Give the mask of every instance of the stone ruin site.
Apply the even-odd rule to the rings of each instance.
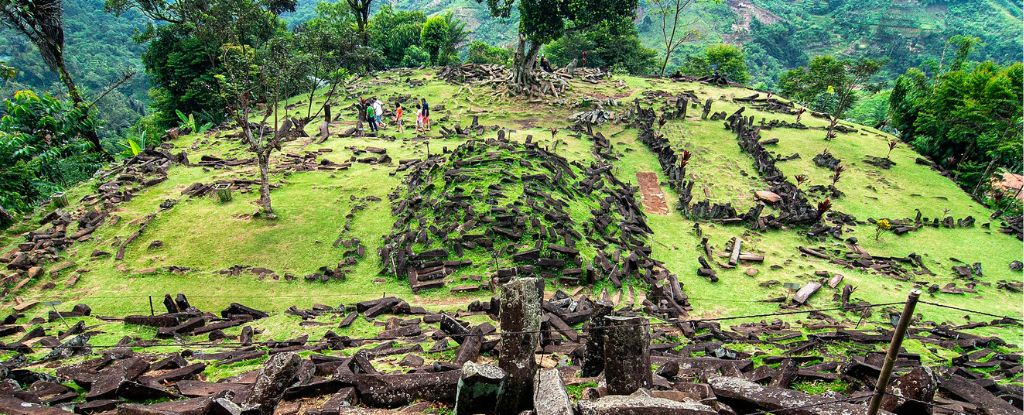
[[[635,77],[582,67],[543,72],[532,95],[513,94],[502,87],[508,68],[467,64],[442,68],[398,69],[358,77],[336,90],[282,101],[278,148],[270,152],[268,175],[276,219],[254,217],[260,192],[259,165],[241,137],[247,132],[231,121],[201,133],[177,128],[158,146],[117,162],[67,192],[65,202],[45,205],[7,231],[0,257],[5,312],[0,330],[0,413],[149,415],[457,413],[561,415],[690,414],[864,414],[875,398],[883,414],[1020,414],[1022,410],[1022,224],[1019,218],[978,204],[930,161],[878,129],[829,118],[781,97],[714,77]],[[423,133],[389,127],[372,134],[358,119],[360,97],[376,97],[391,104],[429,97],[434,128]],[[325,106],[327,121],[300,122],[308,106]]]

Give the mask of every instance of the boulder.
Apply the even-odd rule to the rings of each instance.
[[[458,383],[455,410],[455,415],[464,414],[493,413],[496,401],[504,385],[506,374],[502,369],[492,365],[476,364],[472,362],[466,362],[462,367],[462,374]]]
[[[882,399],[881,408],[899,414],[924,413],[930,413],[931,409],[929,403],[933,400],[937,387],[937,382],[931,370],[923,366],[917,366],[907,373],[893,378],[886,389],[887,394]]]
[[[269,415],[273,413],[284,392],[295,380],[301,360],[297,354],[290,352],[275,355],[269,359],[265,365],[261,368],[249,395],[242,405],[246,408],[254,408],[256,413],[263,415]]]
[[[759,190],[754,192],[756,198],[759,200],[774,204],[781,201],[781,197],[777,194],[773,192],[765,190]]]
[[[569,397],[567,394],[558,369],[540,369],[537,375],[537,385],[534,392],[534,411],[536,415],[573,415],[574,413]]]

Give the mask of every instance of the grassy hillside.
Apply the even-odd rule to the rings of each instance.
[[[595,84],[574,81],[569,95],[557,100],[530,101],[495,97],[488,88],[450,85],[436,79],[431,70],[387,72],[347,87],[348,98],[334,107],[346,106],[358,95],[375,95],[388,100],[401,96],[427,96],[434,104],[435,129],[423,140],[410,127],[402,135],[389,128],[382,138],[331,137],[322,145],[307,137],[288,142],[272,161],[279,171],[288,155],[318,152],[314,158],[340,164],[362,156],[365,146],[383,148],[394,162],[387,164],[352,163],[346,171],[275,172],[273,198],[278,220],[253,219],[255,190],[236,192],[232,201],[220,204],[213,196],[189,198],[181,192],[194,183],[255,178],[254,166],[214,167],[173,165],[164,182],[142,190],[134,198],[117,206],[112,216],[88,240],[73,244],[58,260],[75,264],[57,273],[47,273],[5,297],[5,305],[28,301],[87,302],[99,316],[149,312],[149,295],[158,300],[166,293],[184,292],[201,309],[218,309],[236,301],[269,311],[282,311],[292,305],[351,303],[388,293],[428,307],[459,306],[490,296],[489,292],[452,294],[449,287],[412,293],[405,278],[389,275],[377,252],[394,222],[388,195],[401,185],[405,173],[396,171],[396,162],[456,148],[468,138],[439,136],[437,126],[469,125],[473,115],[486,129],[479,138],[495,137],[494,125],[509,130],[514,141],[531,140],[551,149],[551,127],[559,128],[557,154],[585,166],[595,161],[591,139],[568,131],[569,118],[581,103],[610,99],[623,104],[604,108],[621,113],[637,98],[660,109],[665,100],[650,92],[691,92],[701,99],[714,99],[713,112],[733,112],[742,105],[732,99],[752,94],[751,90],[621,76]],[[786,176],[808,175],[806,187],[828,184],[831,173],[810,161],[826,147],[848,167],[836,186],[843,196],[831,199],[836,211],[855,216],[859,223],[844,226],[843,238],[856,237],[860,247],[876,257],[905,257],[915,252],[935,275],[914,275],[909,282],[800,254],[799,246],[846,252],[847,244],[840,238],[808,238],[802,228],[758,231],[739,225],[701,222],[702,231],[714,251],[724,251],[729,238],[742,238],[744,250],[765,255],[765,263],[718,270],[718,283],[696,276],[701,247],[692,222],[675,209],[678,197],[667,184],[655,155],[637,140],[637,129],[611,122],[595,128],[609,139],[614,157],[612,173],[623,182],[637,184],[637,172],[655,172],[671,208],[669,214],[647,214],[653,258],[680,277],[696,316],[722,316],[777,311],[780,305],[757,301],[791,293],[779,283],[818,281],[821,272],[840,273],[857,289],[853,297],[870,302],[901,301],[914,285],[965,285],[951,267],[979,262],[985,272],[976,278],[976,293],[926,295],[927,300],[1006,315],[1021,315],[1021,295],[996,288],[999,280],[1021,281],[1021,275],[1007,266],[1021,257],[1022,242],[998,231],[999,223],[989,221],[990,211],[972,201],[948,179],[915,161],[917,154],[901,144],[890,156],[895,165],[887,170],[863,162],[867,156],[885,157],[889,136],[861,125],[829,142],[823,141],[825,120],[805,117],[806,130],[775,128],[762,135],[780,140],[772,153],[800,158],[778,163]],[[669,120],[662,131],[677,147],[693,153],[688,176],[697,183],[694,191],[716,202],[730,202],[741,211],[755,204],[752,192],[766,187],[722,121],[701,120],[696,109],[684,120]],[[173,154],[184,150],[193,164],[206,155],[227,159],[248,157],[228,128],[201,135],[188,135],[171,142]],[[927,218],[974,216],[978,224],[965,228],[925,228],[902,235],[884,231],[877,239],[873,218],[913,218],[918,209]],[[366,255],[349,267],[344,281],[308,282],[302,277],[343,261],[345,249],[331,243],[340,238],[359,238]],[[34,229],[48,209],[43,209],[0,239],[5,253],[23,240],[19,233]],[[110,256],[94,257],[95,250],[113,253],[139,226],[141,218],[155,215],[140,237],[127,245],[123,261]],[[923,305],[918,310],[926,320],[964,322],[964,313]],[[95,180],[75,188],[69,195],[72,210],[81,208],[76,202],[102,184]],[[809,301],[812,307],[833,307],[832,290],[825,288]],[[984,328],[977,331],[1019,339],[1020,328]],[[332,128],[336,133],[353,125],[354,113],[348,108]],[[793,116],[747,109],[746,116],[793,121]],[[229,272],[231,268],[258,267],[266,270]],[[168,209],[159,206],[170,198],[178,202]],[[351,212],[350,230],[342,230]],[[875,313],[868,321],[885,321]],[[313,124],[306,131],[315,136]]]

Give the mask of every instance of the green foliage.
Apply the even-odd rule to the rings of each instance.
[[[74,0],[63,2],[64,48],[64,59],[78,87],[84,91],[102,91],[121,76],[124,70],[143,70],[139,58],[145,47],[135,42],[131,36],[142,26],[138,13],[129,13],[123,16],[111,16],[103,12],[103,0]],[[18,90],[29,89],[61,96],[66,90],[57,73],[49,68],[40,57],[38,50],[29,40],[4,25],[0,25],[0,56],[11,66],[17,68],[17,78],[8,79],[6,87],[0,76],[0,95],[9,96]],[[105,135],[116,135],[120,130],[130,127],[135,120],[145,113],[147,96],[146,80],[144,76],[136,76],[98,102],[95,108],[97,120],[102,121]]]
[[[641,44],[636,27],[628,15],[615,19],[601,22],[584,30],[570,32],[546,46],[545,53],[552,64],[558,66],[565,66],[575,59],[579,66],[603,68],[620,68],[632,74],[648,74],[655,68],[657,52]],[[583,53],[587,53],[584,66]]]
[[[194,2],[190,0],[158,5],[157,10],[146,12],[147,16],[156,13],[172,23],[161,26],[153,32],[149,46],[143,56],[145,67],[155,87],[151,93],[152,105],[161,113],[157,120],[166,127],[175,122],[177,112],[197,114],[200,121],[218,123],[224,119],[224,108],[228,103],[218,91],[217,76],[223,74],[222,47],[227,44],[258,46],[285,32],[284,25],[275,13],[287,8],[285,3],[250,0],[221,0]],[[146,4],[145,0],[123,0],[123,5],[115,7],[108,1],[108,8],[129,7],[137,1]]]
[[[953,69],[929,79],[921,70],[910,70],[896,81],[890,99],[890,111],[894,128],[900,131],[903,140],[912,144],[916,150],[930,157],[943,167],[952,171],[958,183],[967,189],[972,189],[989,179],[985,175],[989,163],[994,161],[996,166],[1018,173],[1022,171],[1022,132],[1024,109],[1020,87],[1024,81],[1024,66],[1020,62],[1005,66],[989,61],[971,66],[954,64]]]
[[[768,24],[762,23],[760,16],[750,19],[750,39],[743,39],[748,55],[751,72],[767,82],[779,71],[806,64],[801,51],[813,51],[819,55],[832,54],[855,60],[863,58],[884,59],[885,64],[881,68],[882,78],[894,78],[910,68],[935,66],[945,57],[947,67],[953,59],[956,44],[947,48],[947,40],[957,35],[980,39],[976,57],[1004,62],[1020,61],[1022,57],[1022,39],[1020,35],[1021,2],[1000,0],[966,1],[911,2],[894,2],[890,0],[865,0],[798,2],[787,0],[757,0],[753,6],[766,12],[757,16],[769,15]],[[719,33],[727,34],[734,30],[728,25],[720,25],[715,28]],[[765,54],[755,53],[755,49],[762,49]]]
[[[506,48],[496,47],[492,46],[480,41],[474,41],[469,44],[466,60],[467,63],[482,64],[495,64],[508,65],[512,57],[512,51]]]
[[[829,113],[838,116],[847,109],[855,105],[859,97],[856,89],[862,87],[864,83],[878,71],[882,64],[880,61],[865,59],[854,60],[837,58],[829,55],[815,56],[806,67],[795,68],[784,73],[779,79],[779,88],[783,95],[806,104],[816,111]]]
[[[370,43],[373,49],[379,51],[383,56],[383,66],[389,68],[404,66],[402,62],[407,55],[407,49],[414,46],[418,46],[423,26],[427,19],[425,14],[420,11],[398,11],[393,9],[391,5],[385,5],[370,19],[368,28],[370,37]]]
[[[0,80],[7,81],[13,80],[17,73],[16,69],[14,67],[7,65],[7,63],[3,61],[0,61]]]
[[[383,58],[380,50],[362,44],[359,36],[354,27],[355,19],[350,8],[343,3],[331,3],[323,2],[318,4],[315,16],[310,20],[299,25],[295,30],[295,43],[289,53],[304,61],[310,71],[308,75],[315,79],[330,80],[332,72],[341,69],[354,72],[367,70],[379,66]]]
[[[175,122],[177,112],[192,114],[198,114],[201,120],[217,123],[224,119],[223,110],[225,103],[217,94],[214,76],[221,71],[215,59],[217,51],[216,46],[203,42],[193,35],[184,27],[176,25],[167,25],[159,28],[156,35],[143,55],[143,60],[148,76],[154,87],[150,94],[152,106],[158,111],[157,122],[166,127]]]
[[[846,118],[853,121],[878,128],[881,128],[888,123],[889,105],[891,90],[885,90],[873,94],[866,92],[859,94],[861,97],[855,100],[856,104],[846,113]]]
[[[3,102],[3,115],[0,119],[0,207],[12,212],[21,213],[31,210],[35,202],[73,184],[89,178],[99,165],[98,154],[87,151],[91,144],[82,138],[83,134],[95,127],[95,123],[71,102],[59,100],[48,94],[39,95],[30,90],[22,90]]]
[[[626,16],[632,16],[635,12],[638,4],[637,0],[598,0],[585,2],[568,0],[520,0],[518,10],[520,15],[519,24],[520,33],[536,44],[544,44],[555,40],[562,36],[567,29],[577,30],[606,21],[616,20]],[[515,0],[487,0],[488,5],[494,16],[510,17]]]
[[[570,31],[581,31],[600,23],[620,19],[624,16],[634,16],[638,5],[638,0],[600,0],[586,1],[564,0],[519,0],[518,6],[519,18],[519,41],[513,58],[514,86],[525,89],[532,80],[531,72],[541,47],[545,44],[556,40]],[[515,6],[515,0],[486,0],[493,17],[506,18],[512,17]]]
[[[441,66],[458,62],[457,49],[468,38],[468,33],[465,28],[465,24],[456,18],[453,13],[449,12],[442,15],[430,16],[422,26],[420,37],[420,45],[429,53],[431,64]]]
[[[176,113],[180,122],[179,128],[186,129],[191,132],[202,134],[211,128],[213,124],[209,122],[202,124],[197,123],[195,117],[191,114],[186,115],[178,109]],[[144,138],[145,131],[142,132]]]
[[[127,158],[136,156],[142,153],[147,148],[146,135],[146,131],[138,132],[130,132],[125,136],[120,144],[122,150],[120,154],[123,157]]]
[[[780,77],[778,85],[782,95],[800,102],[809,104],[812,110],[824,112],[830,112],[835,109],[836,101],[834,97],[837,91],[845,87],[850,81],[847,75],[845,62],[830,55],[823,55],[812,58],[808,66],[796,68],[786,72]]]
[[[430,65],[430,54],[418,46],[412,45],[406,50],[402,60],[399,66],[406,67],[421,67]]]
[[[709,76],[716,72],[720,73],[732,82],[745,83],[751,79],[746,66],[743,49],[735,46],[726,44],[717,44],[706,47],[701,54],[689,56],[680,69],[682,73],[694,76]]]

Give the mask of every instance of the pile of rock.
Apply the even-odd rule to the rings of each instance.
[[[742,107],[726,119],[725,127],[736,133],[741,148],[753,158],[756,169],[761,177],[769,186],[769,190],[779,196],[781,200],[774,205],[779,213],[777,217],[772,215],[757,219],[760,227],[764,226],[776,228],[786,225],[810,225],[818,222],[824,212],[820,212],[808,202],[802,190],[789,181],[776,165],[776,160],[765,148],[761,141],[760,130],[754,126],[753,117],[746,117],[742,115],[746,107]]]
[[[746,104],[759,111],[792,115],[798,114],[800,111],[792,101],[784,101],[767,94],[763,98],[760,93],[755,93],[749,96],[734,98],[733,101]]]
[[[527,138],[527,144],[498,139],[468,141],[444,157],[436,156],[412,166],[404,184],[392,195],[393,214],[398,218],[391,234],[386,236],[380,254],[384,269],[408,278],[415,290],[443,286],[445,277],[459,270],[487,275],[500,282],[519,276],[535,275],[558,279],[564,283],[583,284],[606,279],[617,287],[626,279],[661,280],[668,274],[659,263],[651,258],[646,236],[650,231],[635,197],[636,189],[618,180],[608,164],[578,165],[540,147]],[[588,199],[594,206],[585,220],[570,215],[572,205]],[[580,252],[584,242],[597,252],[592,259],[583,257]],[[504,174],[510,166],[518,166],[520,174]],[[495,258],[478,264],[467,257]]]
[[[154,316],[127,316],[124,324],[157,327],[157,336],[186,339],[207,333],[219,350],[146,353],[146,347],[161,345],[152,340],[124,338],[114,347],[93,355],[83,320],[61,333],[51,334],[38,327],[27,333],[14,314],[0,324],[0,337],[16,338],[5,349],[30,354],[35,346],[54,350],[46,359],[55,376],[39,371],[21,354],[0,364],[0,413],[62,415],[70,413],[176,414],[275,413],[337,414],[347,410],[413,408],[442,404],[455,406],[457,412],[496,413],[502,407],[556,414],[685,413],[714,415],[806,408],[808,413],[860,413],[877,380],[885,355],[877,351],[890,341],[891,330],[853,330],[854,321],[813,311],[797,326],[777,320],[745,323],[727,327],[708,320],[652,322],[627,306],[614,311],[611,302],[557,292],[546,301],[540,279],[519,279],[504,286],[499,298],[470,306],[470,315],[486,312],[501,328],[487,322],[471,324],[460,318],[467,314],[433,314],[393,296],[334,307],[316,304],[310,309],[289,308],[287,313],[313,325],[337,315],[345,329],[360,315],[384,329],[374,338],[352,338],[329,331],[317,341],[305,335],[282,341],[258,341],[250,322],[268,317],[266,313],[234,302],[217,316],[197,309],[182,295],[164,297],[166,313]],[[948,350],[963,350],[946,368],[923,367],[921,356],[903,351],[897,355],[894,378],[886,389],[882,410],[898,413],[919,413],[933,407],[936,411],[1009,414],[1019,412],[1020,387],[999,380],[1012,379],[1022,371],[1022,356],[1000,351],[1013,347],[998,338],[973,335],[964,330],[1020,324],[1006,318],[956,326],[919,320],[907,332],[908,339]],[[270,356],[261,368],[213,383],[203,377],[208,365],[223,366]],[[792,389],[799,382],[841,382],[848,386],[841,394],[811,395]],[[657,312],[659,304],[679,297],[670,286],[644,299],[643,309]],[[777,355],[755,357],[736,346],[753,343],[783,351]],[[77,305],[70,311],[52,313],[51,320],[89,316],[89,306]],[[600,384],[582,389],[582,397],[574,404],[565,385]],[[386,372],[375,360],[396,361],[399,369]],[[224,336],[223,329],[242,326],[239,336]],[[424,355],[444,356],[454,342],[454,353],[429,362]],[[426,351],[419,345],[430,339],[436,343]],[[851,312],[869,311],[850,302]],[[84,355],[67,365],[60,360]],[[835,346],[847,351],[834,355]]]
[[[450,83],[457,84],[488,85],[500,90],[508,91],[507,85],[512,81],[512,72],[505,65],[489,64],[463,64],[443,67],[437,74],[438,78]],[[567,67],[552,71],[538,70],[532,71],[535,81],[525,93],[530,96],[553,96],[558,97],[569,88],[569,80],[576,79],[591,83],[596,83],[605,78],[608,73],[600,69],[592,68],[583,68]]]
[[[712,220],[727,223],[752,222],[757,219],[763,206],[759,205],[753,208],[743,216],[739,215],[735,208],[728,203],[714,203],[707,199],[694,203],[692,189],[695,183],[686,177],[686,170],[691,157],[687,151],[677,152],[667,138],[657,132],[654,126],[656,115],[654,109],[641,107],[639,101],[635,101],[634,113],[634,125],[639,129],[638,136],[639,140],[658,156],[658,160],[673,190],[680,194],[678,205],[684,215],[693,220]],[[704,109],[710,109],[710,101]],[[672,116],[666,113],[665,118]],[[698,102],[693,98],[694,103]]]
[[[82,198],[83,206],[71,212],[56,209],[44,216],[40,222],[41,228],[24,234],[25,242],[0,255],[0,261],[11,274],[0,273],[0,281],[4,286],[2,294],[6,295],[19,290],[29,283],[40,278],[44,273],[43,264],[58,262],[59,253],[78,241],[83,241],[91,238],[91,234],[110,217],[108,213],[118,204],[131,198],[144,188],[158,184],[167,179],[167,171],[173,163],[188,163],[185,153],[173,155],[163,150],[148,149],[138,155],[126,160],[112,169],[98,173],[98,177],[106,181],[98,187],[97,191]],[[51,275],[75,265],[71,263],[62,262],[50,268]],[[121,250],[131,241],[127,240],[121,244]],[[99,250],[97,256],[110,255]],[[52,288],[55,284],[49,283],[43,288]]]

